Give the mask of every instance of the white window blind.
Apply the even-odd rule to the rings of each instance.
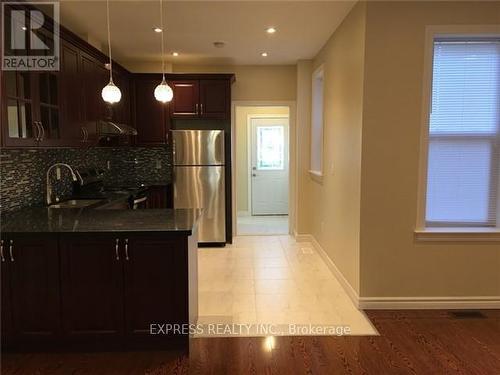
[[[500,124],[500,40],[436,40],[434,44],[434,53],[431,109],[429,133],[426,209],[426,222],[428,226],[496,226],[498,220],[500,164],[499,152]]]

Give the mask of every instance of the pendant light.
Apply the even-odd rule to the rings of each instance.
[[[163,8],[162,4],[163,0],[160,0],[160,26],[162,31],[161,34],[161,40],[162,74],[162,80],[160,84],[155,88],[154,93],[155,99],[163,103],[166,103],[171,101],[173,97],[173,91],[171,87],[167,83],[165,77],[165,71],[164,38],[164,34],[165,30],[163,24]]]
[[[107,30],[108,44],[109,62],[110,78],[109,82],[102,90],[101,95],[104,101],[111,104],[119,102],[121,98],[121,92],[119,88],[114,84],[112,76],[112,59],[111,48],[110,27],[109,4],[109,0],[106,0],[107,10]]]

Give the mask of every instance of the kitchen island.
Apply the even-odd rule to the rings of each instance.
[[[158,325],[197,323],[197,223],[201,214],[201,210],[187,210],[155,209],[139,210],[117,209],[113,210],[50,208],[39,207],[24,209],[3,218],[1,229],[2,305],[2,345],[5,350],[86,350],[162,349],[169,348],[189,350],[189,332],[158,331]]]

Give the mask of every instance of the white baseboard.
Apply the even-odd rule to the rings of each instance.
[[[327,254],[316,239],[312,235],[306,234],[295,234],[295,237],[298,242],[311,242],[318,253],[339,282],[355,306],[358,307],[359,303],[359,296],[356,290],[352,286],[335,264]]]
[[[297,242],[310,242],[318,252],[334,275],[340,283],[356,307],[360,309],[398,309],[402,310],[409,309],[500,309],[500,296],[469,296],[451,297],[447,296],[431,297],[360,297],[342,273],[313,236],[309,234],[301,234],[293,233]]]
[[[461,297],[359,297],[359,309],[394,309],[500,309],[500,296],[463,296]]]

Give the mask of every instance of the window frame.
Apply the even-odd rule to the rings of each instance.
[[[434,42],[438,39],[444,39],[485,38],[500,37],[500,25],[444,25],[442,26],[426,26],[424,58],[421,128],[419,163],[417,214],[415,232],[415,239],[423,241],[500,241],[500,195],[498,193],[496,226],[471,226],[460,227],[451,225],[427,226],[426,217],[428,157],[430,137],[429,129],[432,100]],[[500,186],[499,180],[496,186]]]
[[[321,182],[323,177],[324,165],[324,138],[325,108],[324,104],[325,84],[325,73],[324,64],[320,64],[313,72],[311,78],[311,120],[309,152],[309,174],[315,181]],[[314,125],[316,116],[315,114],[316,96],[315,98],[316,90],[316,84],[319,79],[322,83],[321,96],[321,112],[320,143],[321,147],[319,151],[319,161],[320,165],[319,169],[313,167],[312,163],[313,161],[313,132],[315,129]]]

